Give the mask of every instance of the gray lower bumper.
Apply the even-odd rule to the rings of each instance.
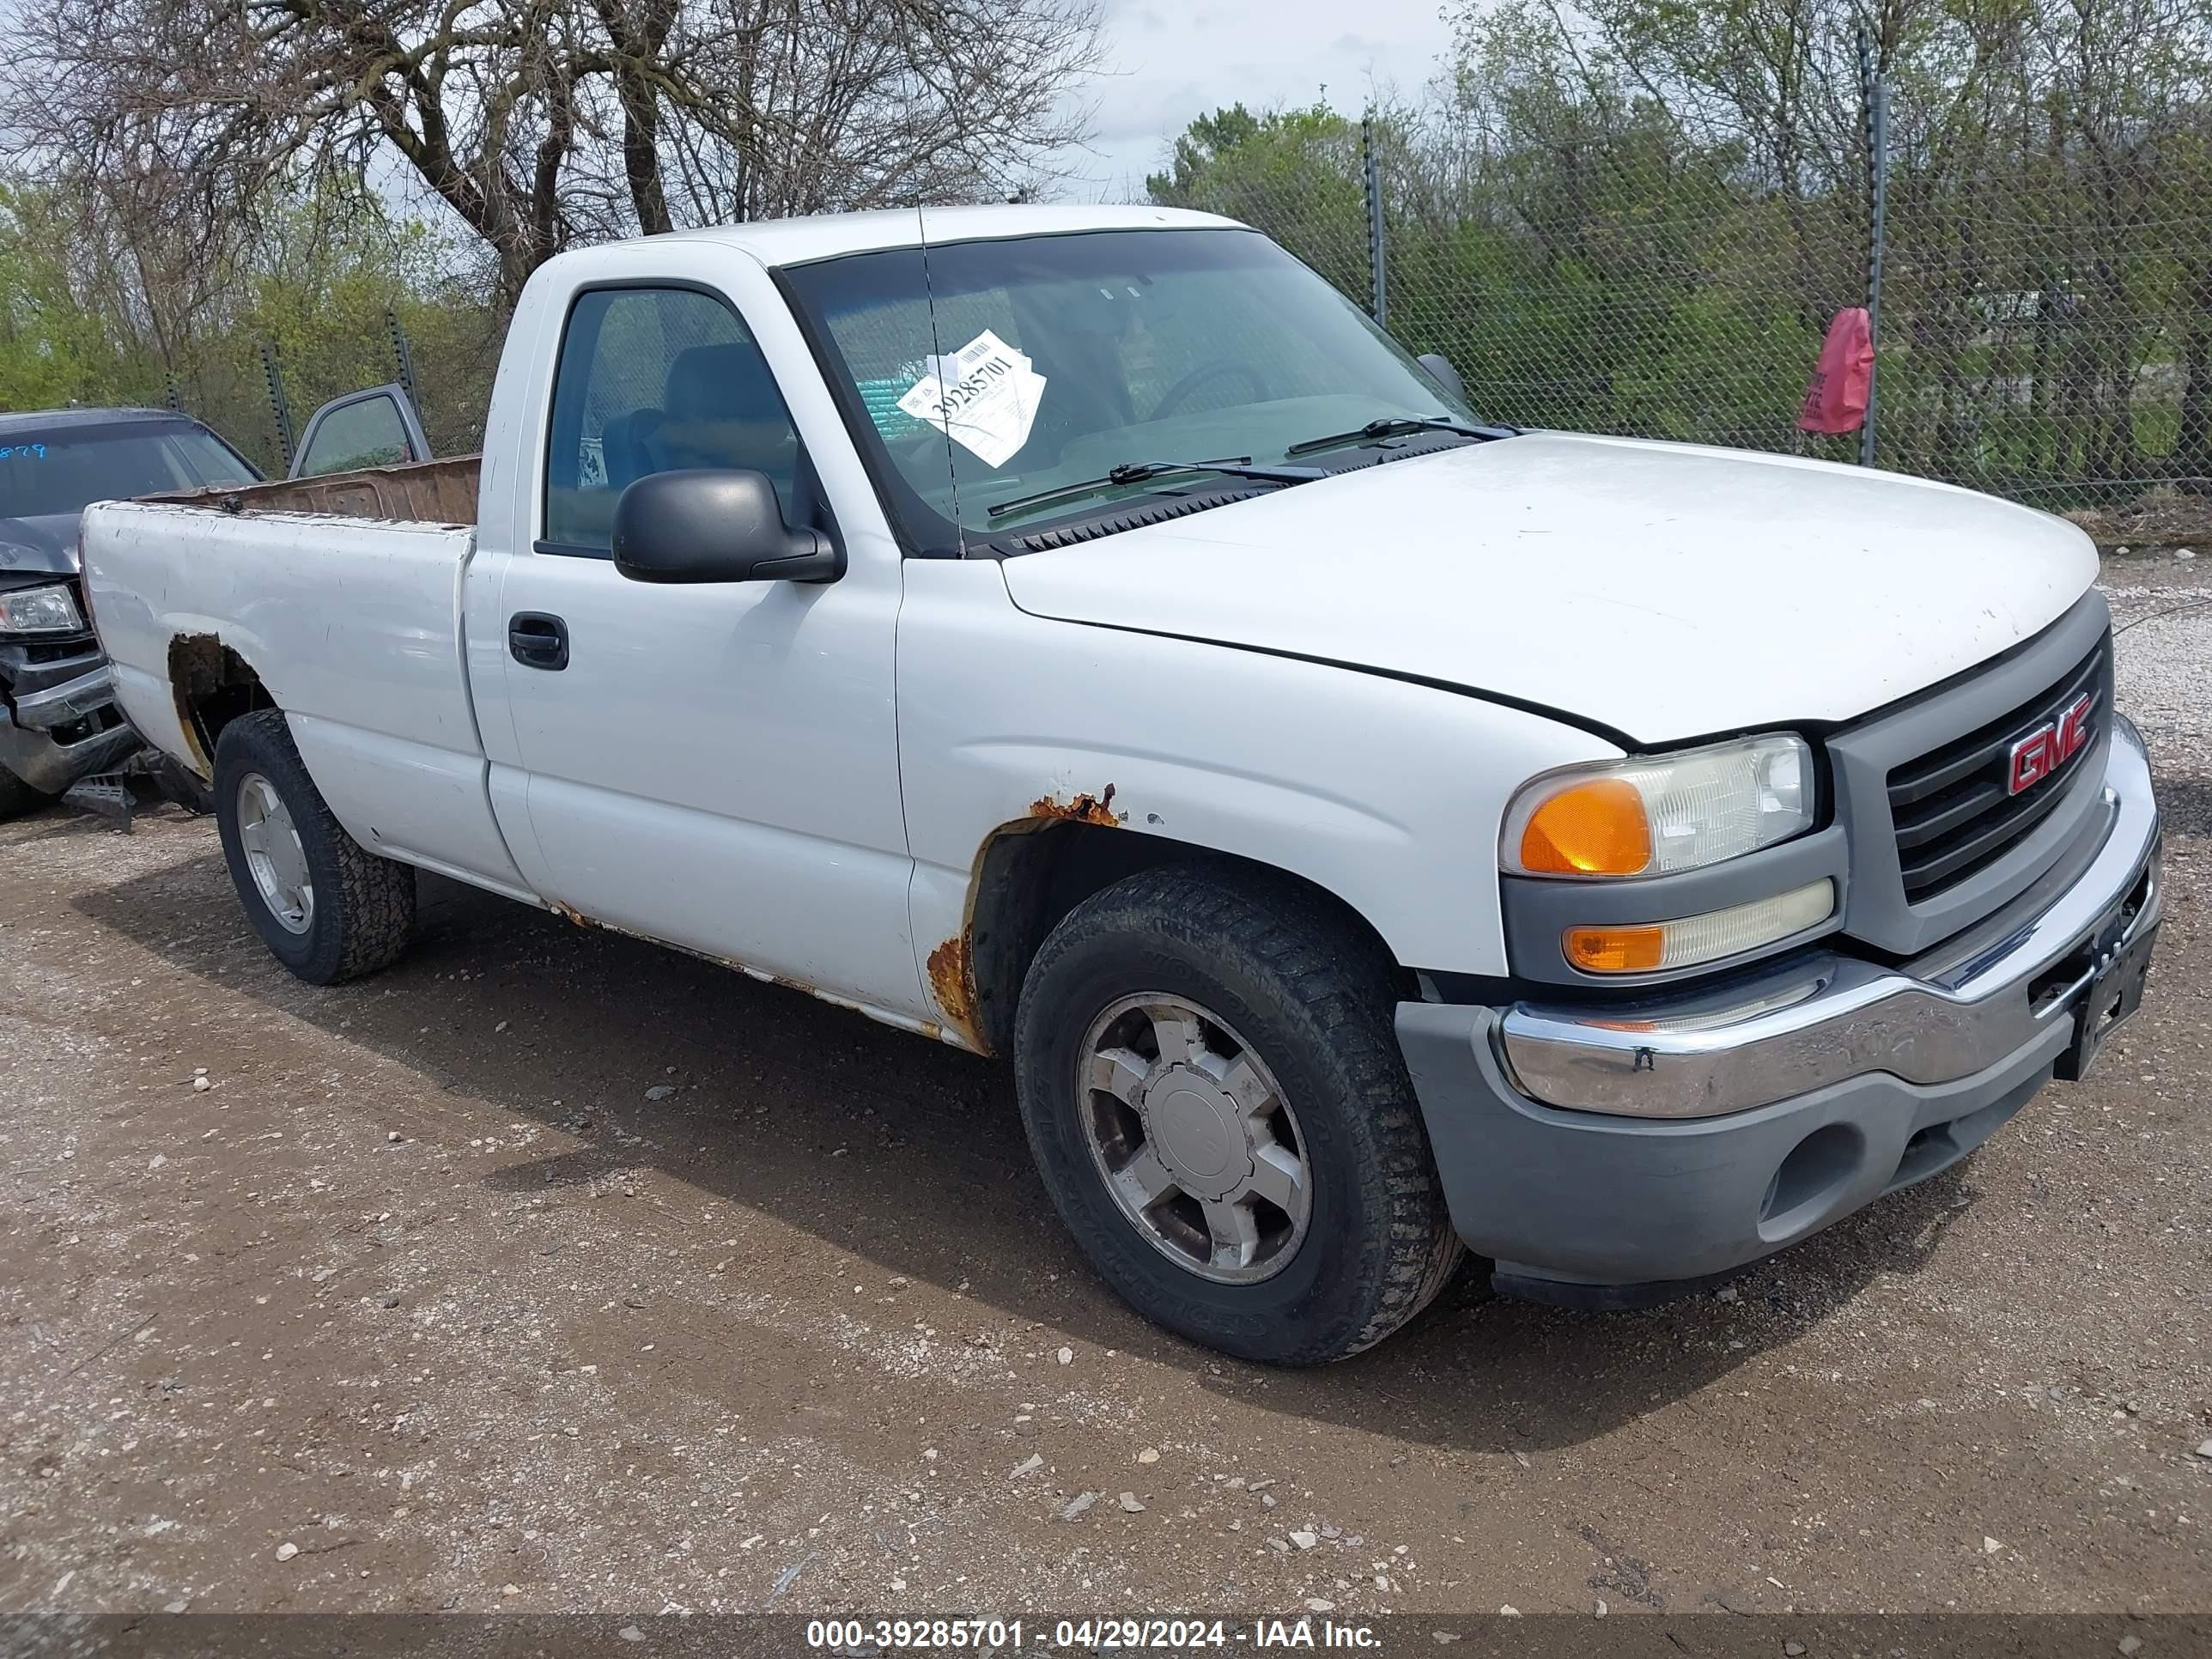
[[[2060,866],[2060,890],[2038,890],[1965,939],[1901,969],[1873,969],[1848,957],[1823,957],[1673,1006],[1571,1011],[1401,1003],[1396,1024],[1456,1227],[1472,1249],[1495,1260],[1500,1287],[1582,1305],[1624,1305],[1657,1297],[1767,1255],[1964,1157],[2030,1101],[2075,1043],[2074,1006],[2087,992],[2094,967],[2156,927],[2161,897],[2154,878],[2158,821],[2139,738],[2124,727],[2113,746],[2102,837]]]
[[[1522,1096],[1505,1079],[1493,1048],[1497,1017],[1492,1011],[1409,1003],[1400,1009],[1399,1029],[1456,1228],[1472,1249],[1493,1259],[1502,1289],[1584,1305],[1633,1305],[1672,1293],[1681,1284],[1725,1273],[1809,1236],[1890,1191],[1924,1178],[1971,1152],[2043,1089],[2071,1033],[2062,1024],[1986,1072],[1948,1085],[1914,1085],[1877,1073],[1728,1118],[1648,1121],[1547,1108]]]

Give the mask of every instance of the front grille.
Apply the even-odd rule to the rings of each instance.
[[[2111,720],[2111,642],[2109,634],[2060,681],[1996,720],[1889,771],[1887,787],[1905,901],[1916,904],[1941,894],[2001,858],[2062,802],[2069,782]],[[2086,691],[2094,694],[2087,741],[2051,774],[2016,795],[2008,792],[2010,751],[2016,742],[2057,717]]]
[[[25,661],[34,665],[64,661],[82,655],[96,648],[96,641],[90,631],[59,636],[27,636],[23,647]]]

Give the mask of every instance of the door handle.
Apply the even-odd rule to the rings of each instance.
[[[516,661],[528,667],[557,672],[568,666],[568,633],[562,617],[547,613],[521,612],[510,617],[508,640],[510,653]]]

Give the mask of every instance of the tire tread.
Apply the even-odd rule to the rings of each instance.
[[[354,840],[331,813],[299,754],[283,710],[266,709],[240,716],[225,726],[217,746],[216,771],[220,781],[237,765],[248,765],[268,777],[282,796],[305,841],[320,841],[321,848],[309,845],[310,858],[320,849],[336,868],[337,890],[327,902],[318,893],[318,931],[327,915],[336,930],[335,945],[320,939],[307,963],[285,963],[298,976],[320,985],[335,983],[382,969],[401,957],[410,943],[416,909],[416,873],[411,866],[372,854]],[[240,868],[233,866],[242,902],[252,914],[262,901]],[[226,853],[234,833],[230,826],[229,786],[218,781],[219,811],[225,819]]]

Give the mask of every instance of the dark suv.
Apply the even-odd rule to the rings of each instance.
[[[137,409],[76,409],[0,414],[0,818],[42,805],[80,778],[114,768],[139,743],[112,701],[108,674],[85,611],[77,550],[79,515],[91,501],[257,481],[258,471],[206,427],[174,411]]]

